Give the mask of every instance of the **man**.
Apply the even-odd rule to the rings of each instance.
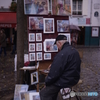
[[[0,30],[0,45],[1,47],[0,52],[0,56],[2,53],[2,48],[4,51],[4,56],[6,56],[6,36],[4,30],[2,30],[4,29]]]
[[[45,85],[47,86],[43,88],[40,92],[40,96],[41,100],[56,100],[57,98],[58,92],[59,92],[61,88],[70,88],[77,84],[80,78],[80,67],[81,61],[78,51],[73,48],[67,41],[67,37],[63,35],[58,35],[56,39],[55,43],[60,51],[59,52],[55,57],[52,64],[51,65],[49,73],[45,80]]]
[[[17,24],[15,27],[14,36],[13,45],[14,43],[13,48],[13,50],[12,50],[11,54],[15,54],[17,43]]]

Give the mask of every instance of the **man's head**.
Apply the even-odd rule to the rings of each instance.
[[[55,43],[60,51],[62,47],[65,42],[67,42],[67,37],[64,35],[58,35],[56,38],[54,45]]]

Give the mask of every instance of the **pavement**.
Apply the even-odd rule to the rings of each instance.
[[[99,95],[95,97],[95,96],[90,97],[86,96],[82,96],[82,100],[100,100],[100,48],[98,47],[76,47],[77,51],[78,50],[82,61],[81,66],[81,83],[75,86],[74,89],[79,92],[79,91],[84,92],[97,92],[98,94]],[[11,55],[9,51],[8,50],[6,58],[3,54],[0,57],[0,100],[13,100],[14,94],[15,85],[16,81],[16,72],[14,70],[14,55]]]

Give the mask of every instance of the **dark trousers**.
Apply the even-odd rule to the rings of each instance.
[[[16,49],[16,45],[13,45],[13,49],[11,53],[11,54],[15,54]]]
[[[50,85],[52,86],[47,86],[40,91],[40,100],[57,100],[57,97],[59,92],[61,88],[57,87],[58,86]]]
[[[4,50],[4,54],[6,57],[6,47],[1,47],[0,52],[1,55],[2,53],[2,48]]]

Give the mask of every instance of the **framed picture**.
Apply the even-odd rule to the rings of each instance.
[[[20,92],[24,92],[28,91],[28,89],[29,85],[16,84],[15,87],[14,96],[14,100],[20,100]]]
[[[38,77],[38,72],[37,71],[32,73],[31,74],[31,85],[35,84],[39,82]],[[33,98],[33,100],[34,100],[34,99]]]
[[[35,40],[35,33],[29,33],[29,42],[34,42]]]
[[[54,27],[54,18],[45,18],[43,19],[44,27],[44,33],[54,33],[55,32]]]
[[[67,38],[68,43],[69,42],[70,45],[71,43],[71,38],[70,33],[58,33],[58,35],[65,35]]]
[[[69,32],[70,30],[69,29],[69,25],[68,27],[69,23],[69,20],[57,20],[57,32]]]
[[[35,53],[29,53],[29,60],[31,61],[35,61]]]
[[[29,100],[29,92],[20,92],[20,99],[18,100]]]
[[[42,59],[42,52],[38,52],[37,55],[37,61],[43,60]]]
[[[99,37],[99,27],[92,27],[92,37]]]
[[[53,15],[61,15],[66,16],[67,15],[71,15],[71,0],[52,0],[53,3],[52,3],[54,6],[52,8]]]
[[[29,17],[29,29],[32,30],[43,30],[43,17]]]
[[[25,14],[29,14],[42,15],[47,15],[48,13],[48,0],[24,0],[24,12]]]
[[[42,41],[42,33],[36,33],[36,41]]]
[[[44,44],[44,51],[47,52],[58,52],[58,50],[57,45],[54,45],[55,39],[45,39]]]
[[[42,43],[36,43],[36,51],[42,51]]]
[[[34,52],[35,50],[35,43],[29,43],[29,52]]]
[[[50,60],[51,58],[51,53],[44,53],[44,60]]]
[[[28,100],[40,100],[39,92],[32,92],[34,93],[29,93],[29,95],[30,99]]]

